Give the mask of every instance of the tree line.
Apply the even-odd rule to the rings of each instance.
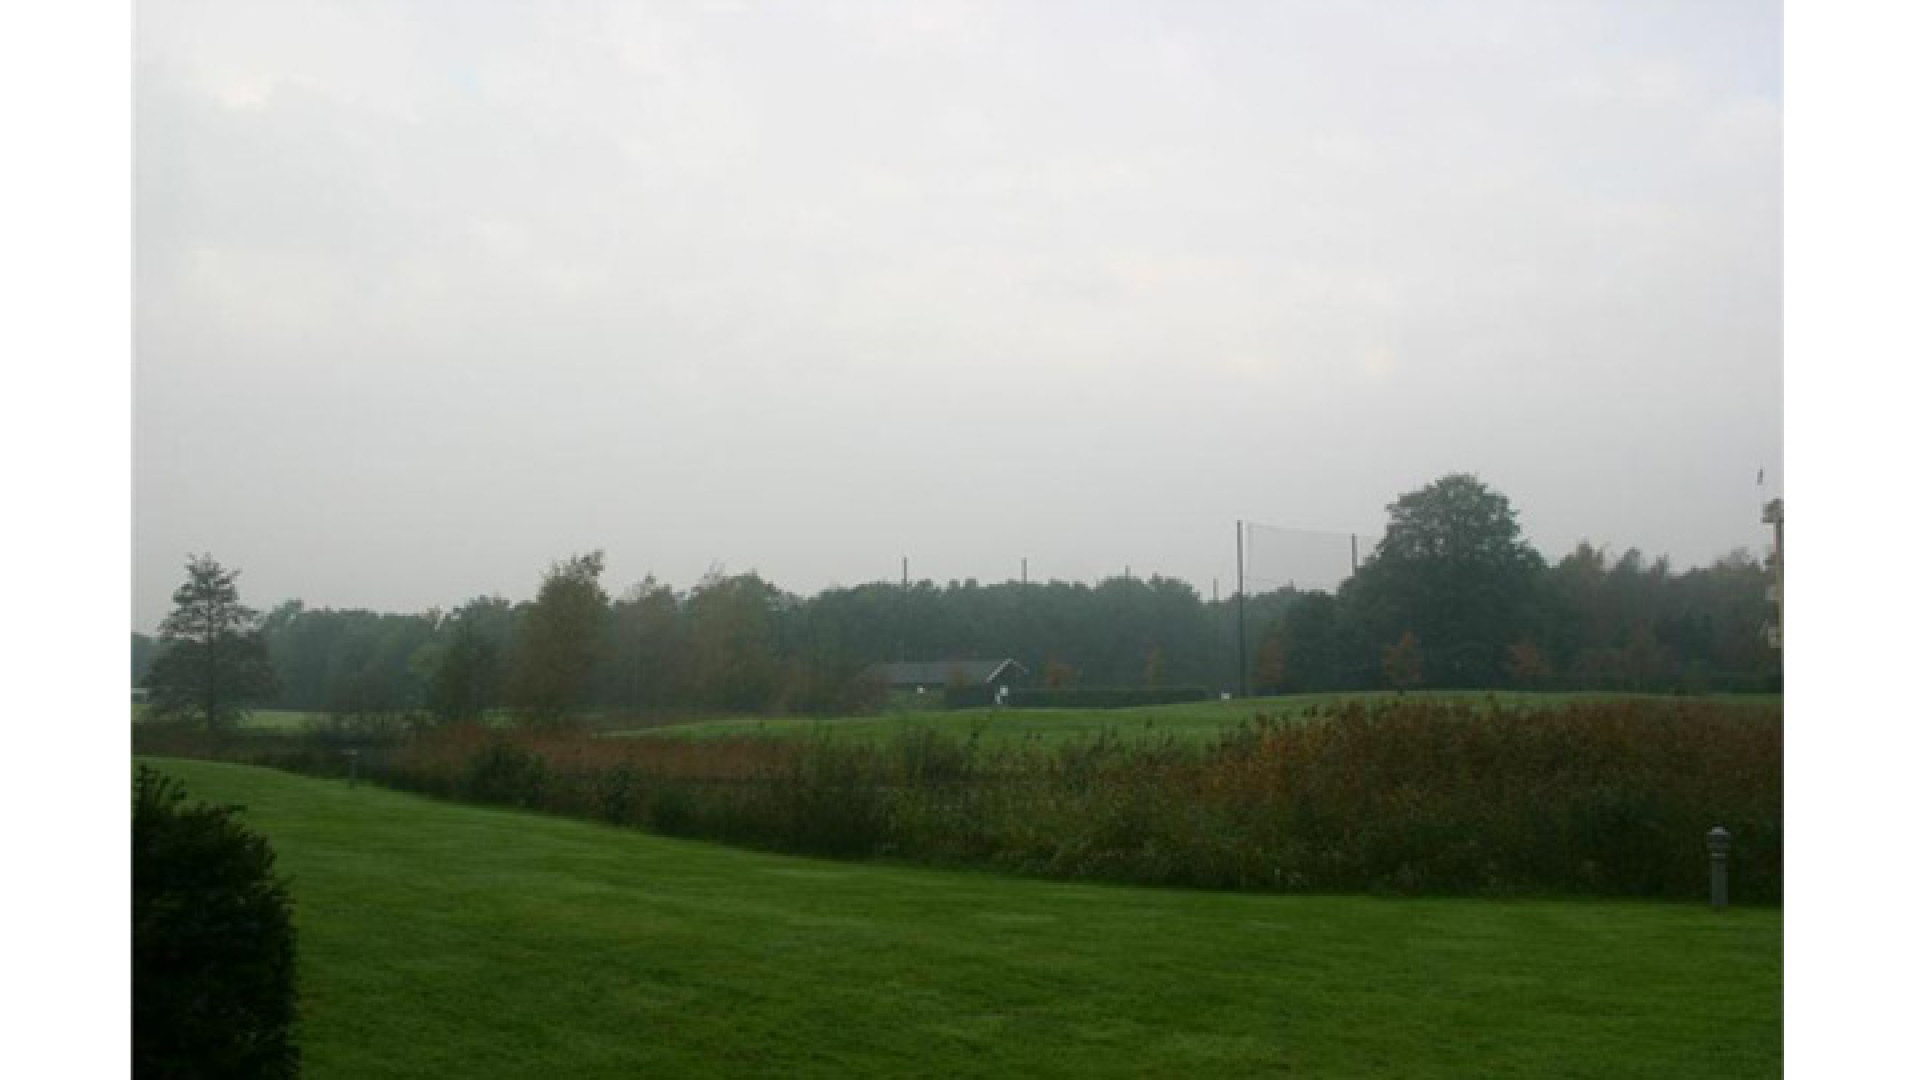
[[[1550,566],[1524,537],[1509,501],[1470,475],[1455,473],[1392,503],[1385,537],[1366,562],[1335,592],[1296,596],[1280,617],[1263,625],[1252,680],[1256,687],[1280,691],[1429,687],[1627,690],[1779,690],[1782,659],[1766,635],[1775,615],[1768,589],[1775,571],[1743,550],[1732,551],[1709,566],[1676,573],[1665,557],[1649,560],[1634,548],[1614,557],[1587,541]]]
[[[219,665],[247,701],[355,718],[413,714],[460,721],[505,708],[531,723],[554,723],[583,711],[841,712],[871,710],[886,696],[866,671],[878,661],[1008,657],[1028,668],[1032,683],[1054,686],[1196,686],[1267,693],[1398,688],[1778,689],[1780,658],[1767,642],[1769,568],[1742,551],[1684,573],[1632,550],[1614,558],[1587,542],[1550,566],[1525,539],[1508,500],[1469,475],[1451,475],[1394,502],[1384,540],[1338,592],[1281,590],[1211,601],[1177,578],[1120,576],[1096,583],[872,583],[797,597],[752,574],[714,573],[684,592],[648,577],[615,596],[605,589],[602,553],[580,554],[552,563],[531,601],[479,596],[450,610],[403,614],[309,608],[293,599],[260,616],[239,606],[231,574],[206,556],[196,557],[158,641],[134,634],[134,681],[154,686],[155,709],[218,715],[206,702],[207,665]]]

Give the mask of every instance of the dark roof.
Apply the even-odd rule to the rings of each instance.
[[[986,684],[1002,676],[1004,668],[1008,675],[1026,674],[1026,669],[1011,659],[989,659],[985,660],[948,660],[895,662],[874,665],[867,670],[893,686],[945,686],[957,674],[962,682],[968,684]]]

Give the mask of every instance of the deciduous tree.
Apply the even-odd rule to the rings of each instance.
[[[510,639],[513,616],[511,606],[501,597],[478,597],[456,609],[443,623],[444,644],[433,662],[428,685],[429,705],[436,717],[449,723],[482,719],[487,710],[501,703],[506,656]]]
[[[753,573],[730,576],[714,572],[693,589],[686,604],[688,658],[692,668],[696,692],[702,701],[730,710],[753,711],[766,709],[775,703],[780,690],[781,672],[778,621],[791,599]]]
[[[1270,693],[1278,691],[1288,679],[1288,671],[1286,641],[1277,627],[1264,636],[1256,654],[1253,677],[1253,688],[1258,693]]]
[[[546,724],[561,721],[580,700],[607,645],[608,597],[598,581],[604,566],[603,553],[596,551],[553,564],[544,578],[535,602],[527,610],[518,630],[509,687],[509,700],[530,722]]]
[[[1533,613],[1545,563],[1523,536],[1516,514],[1507,499],[1469,474],[1451,474],[1399,499],[1388,508],[1391,521],[1373,557],[1352,577],[1343,595],[1356,605],[1358,617],[1371,628],[1376,642],[1389,641],[1397,633],[1410,632],[1424,644],[1428,682],[1442,686],[1494,685],[1500,678],[1505,643],[1521,635]]]
[[[1552,674],[1551,665],[1545,652],[1530,639],[1522,639],[1509,645],[1507,652],[1506,671],[1511,681],[1517,686],[1535,688],[1543,687]]]
[[[1383,655],[1382,669],[1390,686],[1401,693],[1418,686],[1423,682],[1423,659],[1417,638],[1410,632],[1405,632],[1394,644],[1386,649]]]
[[[657,708],[685,701],[687,680],[679,595],[670,587],[648,576],[613,605],[613,651],[605,693],[609,700],[628,708]]]

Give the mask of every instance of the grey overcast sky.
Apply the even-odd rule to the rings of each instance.
[[[1391,500],[1449,471],[1471,471],[1512,499],[1530,538],[1553,560],[1582,538],[1694,565],[1766,542],[1759,506],[1779,489],[1783,445],[1781,11],[1777,2],[1731,2],[1071,3],[148,2],[135,11],[134,627],[152,629],[191,551],[240,567],[246,600],[413,611],[486,593],[528,598],[550,560],[603,547],[613,592],[650,573],[684,589],[717,564],[800,592],[897,576],[905,554],[917,579],[1047,579],[1151,574],[1231,581],[1235,519],[1379,535]]]

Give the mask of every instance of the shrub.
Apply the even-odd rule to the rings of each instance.
[[[806,740],[785,775],[777,780],[776,799],[770,816],[767,843],[806,853],[843,856],[871,855],[885,837],[884,789],[875,781],[880,779],[879,758],[869,747],[839,744],[827,738]]]
[[[235,820],[236,807],[183,806],[184,793],[176,782],[141,765],[135,779],[132,830],[132,891],[133,1075],[140,1077],[290,1077],[298,1074],[299,1054],[292,1032],[296,1016],[295,941],[286,882],[273,874],[274,854],[267,842]]]
[[[916,727],[878,744],[832,738],[607,739],[576,732],[491,732],[475,727],[436,729],[362,762],[365,775],[428,794],[515,805],[756,847],[855,857],[875,854],[942,865],[987,865],[1045,875],[1228,888],[1459,894],[1565,893],[1697,899],[1703,887],[1705,829],[1722,824],[1735,834],[1734,895],[1743,902],[1777,902],[1783,894],[1783,729],[1778,706],[1738,706],[1671,698],[1526,708],[1420,701],[1310,709],[1285,723],[1258,721],[1208,744],[1101,736],[1048,745],[991,743]]]
[[[462,796],[473,801],[533,808],[538,807],[547,776],[545,760],[539,754],[499,738],[487,742],[469,761],[458,789]]]
[[[980,683],[967,685],[948,685],[942,691],[942,706],[949,709],[984,708],[994,704],[999,688],[997,684]]]
[[[889,695],[889,685],[869,671],[849,666],[834,667],[795,663],[790,665],[782,689],[780,707],[782,712],[826,716],[862,715],[875,712],[884,706]]]
[[[1010,691],[1008,705],[1015,708],[1114,708],[1185,703],[1208,700],[1210,694],[1204,687],[1150,687],[1146,688],[1112,687],[1017,688]]]

